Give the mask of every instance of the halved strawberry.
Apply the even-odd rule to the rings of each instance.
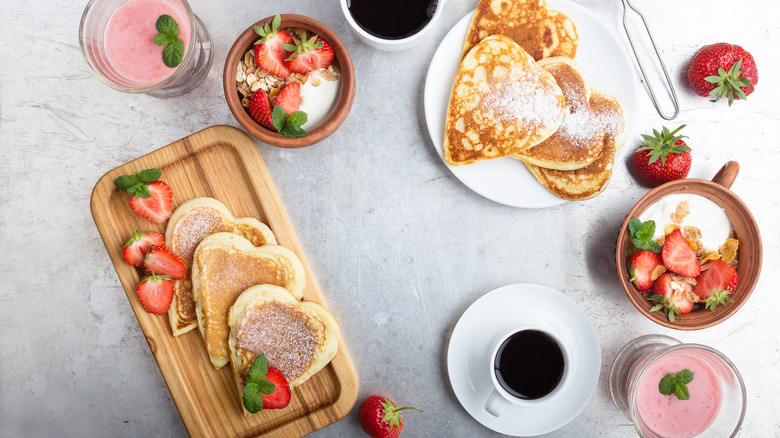
[[[176,280],[184,278],[186,274],[186,266],[182,260],[177,256],[165,245],[151,247],[147,254],[143,264],[145,269],[149,272],[168,276],[172,279]]]
[[[653,287],[654,294],[649,299],[657,304],[649,310],[654,311],[662,310],[667,314],[669,321],[673,323],[676,315],[682,315],[690,312],[693,308],[694,303],[689,295],[692,295],[692,286],[679,277],[672,273],[665,273],[658,278]]]
[[[653,273],[659,265],[663,266],[663,261],[660,254],[649,251],[640,251],[629,258],[628,265],[632,281],[637,289],[641,292],[647,291],[653,288],[654,280],[651,278]]]
[[[664,265],[671,271],[683,276],[694,278],[700,274],[701,268],[695,253],[688,243],[681,230],[677,229],[666,238],[661,252]]]
[[[247,107],[250,117],[262,126],[275,132],[277,128],[273,127],[271,105],[268,96],[262,89],[258,89],[250,101],[248,107]]]
[[[137,287],[137,295],[142,305],[147,312],[159,315],[165,314],[169,309],[174,293],[173,284],[169,276],[162,275],[153,274],[144,277]]]
[[[147,187],[151,195],[145,198],[137,194],[132,197],[130,201],[130,206],[133,211],[146,219],[157,223],[161,223],[168,219],[172,213],[172,190],[165,182],[157,180],[148,184]]]
[[[284,87],[279,93],[276,99],[276,105],[283,108],[289,117],[294,112],[299,110],[301,102],[301,82],[292,82]]]
[[[137,267],[143,267],[146,255],[150,247],[154,245],[164,245],[164,237],[158,231],[150,231],[140,232],[134,228],[133,234],[125,243],[123,250],[123,257],[126,262]]]
[[[253,28],[257,34],[261,37],[255,44],[255,59],[258,66],[272,74],[286,79],[291,73],[285,61],[289,54],[284,45],[292,44],[293,40],[288,33],[282,30],[278,30],[282,19],[278,13],[273,19],[271,24],[267,23],[263,26],[254,26]]]
[[[288,406],[291,400],[291,391],[287,380],[280,370],[274,367],[268,367],[268,371],[264,378],[273,383],[275,387],[273,391],[269,394],[263,394],[263,409],[281,409]]]
[[[293,38],[295,44],[289,44],[284,48],[292,52],[286,60],[289,70],[298,73],[305,74],[313,70],[327,68],[331,63],[335,56],[334,51],[328,43],[318,36],[314,35],[308,38],[305,32],[301,35],[301,39]]]
[[[720,260],[713,260],[709,262],[709,268],[702,271],[700,275],[696,278],[697,284],[693,287],[693,291],[705,305],[705,308],[713,310],[720,304],[726,305],[727,302],[734,302],[730,297],[732,292],[736,291],[738,280],[737,271],[730,265]]]

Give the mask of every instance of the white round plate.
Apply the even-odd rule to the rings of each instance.
[[[601,361],[600,349],[596,333],[584,312],[570,299],[561,293],[548,287],[530,284],[519,284],[501,287],[480,297],[466,310],[457,323],[450,338],[447,355],[447,366],[451,385],[460,403],[471,416],[488,428],[507,435],[520,436],[535,436],[551,432],[563,426],[577,416],[587,404],[595,389],[599,376]],[[566,364],[571,374],[560,389],[542,403],[532,406],[511,406],[499,417],[493,416],[483,409],[492,389],[489,360],[489,349],[498,336],[521,325],[533,325],[555,336],[570,353],[570,359]]]
[[[560,11],[570,17],[575,24],[578,34],[578,46],[575,61],[582,66],[594,90],[616,97],[622,102],[630,117],[635,114],[638,80],[631,60],[622,44],[613,33],[585,8],[568,0],[548,0],[548,7],[553,10]],[[460,181],[475,192],[496,202],[515,207],[540,208],[563,204],[565,200],[554,195],[541,185],[520,161],[510,157],[506,157],[473,164],[460,166],[447,166]],[[425,83],[424,98],[424,107],[426,122],[435,150],[443,160],[443,138],[450,95],[459,64],[464,40],[473,12],[462,18],[447,34],[440,44],[431,61]]]

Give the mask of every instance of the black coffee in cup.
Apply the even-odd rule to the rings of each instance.
[[[499,383],[507,392],[516,397],[525,400],[533,400],[541,398],[551,393],[560,383],[565,367],[564,355],[556,340],[546,333],[538,330],[522,330],[511,335],[499,346],[494,361],[494,368],[496,377]]]
[[[350,13],[360,27],[370,34],[383,39],[401,39],[413,35],[422,29],[431,19],[436,10],[438,0],[348,0],[347,4]]]

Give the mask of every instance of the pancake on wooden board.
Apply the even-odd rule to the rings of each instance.
[[[591,91],[587,77],[577,63],[568,58],[556,57],[542,60],[536,64],[551,73],[562,90],[566,101],[566,109],[561,125],[555,133],[538,145],[512,155],[526,163],[549,169],[572,170],[583,168],[594,162],[601,154],[607,143],[614,143],[616,150],[625,142],[629,132],[628,116],[618,99],[600,93]]]
[[[533,59],[517,44],[506,36],[496,35],[486,38],[473,47],[460,63],[453,86],[448,108],[443,145],[443,153],[446,162],[451,165],[464,165],[514,154],[543,141],[557,130],[563,118],[565,102],[562,91],[550,73],[537,66]]]
[[[578,40],[576,27],[571,19],[560,12],[547,9],[545,0],[481,0],[473,16],[465,39],[462,53],[465,55],[472,47],[487,37],[493,35],[504,35],[512,39],[520,45],[537,61],[548,57],[561,56],[575,58]]]
[[[174,296],[168,315],[173,334],[177,336],[188,332],[197,326],[197,318],[195,301],[192,295],[192,283],[191,272],[193,256],[196,248],[204,237],[217,232],[231,232],[246,238],[254,245],[276,244],[275,237],[267,225],[254,218],[235,218],[225,205],[213,198],[199,197],[184,202],[174,211],[168,223],[165,235],[166,245],[185,262],[188,274],[184,279],[174,280]]]
[[[569,200],[586,200],[596,196],[606,189],[611,178],[614,162],[615,151],[614,142],[609,142],[596,160],[588,166],[577,170],[566,170],[546,169],[526,163],[525,164],[538,181],[556,196]]]
[[[243,393],[247,375],[256,357],[261,353],[266,357],[267,364],[280,370],[287,380],[291,389],[301,385],[331,361],[337,352],[340,335],[338,324],[329,311],[318,303],[306,301],[299,302],[283,288],[268,284],[254,286],[241,293],[230,308],[228,315],[228,322],[230,329],[229,345],[232,369],[240,397]],[[244,410],[245,416],[250,413]]]

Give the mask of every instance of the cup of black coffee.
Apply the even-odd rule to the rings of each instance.
[[[372,47],[380,50],[393,51],[405,50],[419,43],[424,35],[433,25],[441,15],[441,8],[447,0],[340,0],[342,10],[348,23],[354,32],[363,42]]]
[[[510,331],[499,338],[494,344],[489,355],[491,379],[493,384],[493,390],[485,405],[485,410],[493,416],[499,416],[511,405],[529,406],[540,403],[548,399],[562,387],[568,373],[567,351],[561,342],[549,332],[535,328],[521,328]]]

